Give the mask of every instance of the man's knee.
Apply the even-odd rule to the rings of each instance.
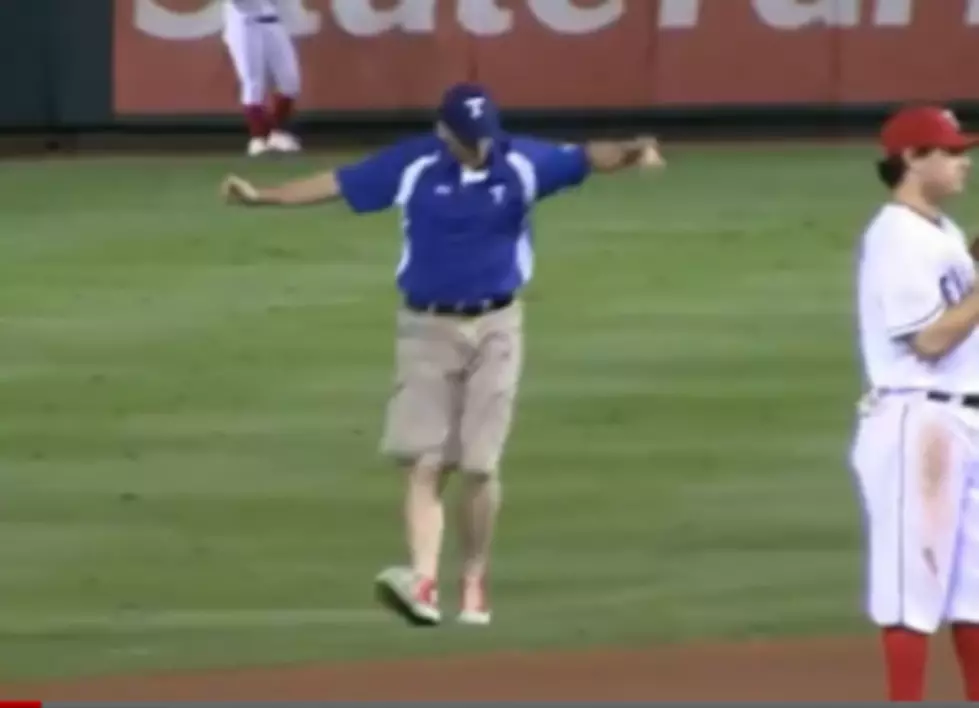
[[[425,486],[437,490],[440,494],[444,489],[448,479],[456,465],[446,461],[441,453],[425,453],[413,458],[404,458],[400,459],[400,465],[405,474],[409,484]]]
[[[500,483],[497,470],[493,469],[482,469],[471,467],[466,467],[461,470],[461,476],[465,485],[472,487],[476,487],[491,486],[498,487]]]
[[[491,390],[477,391],[467,404],[475,412],[463,418],[461,430],[461,470],[476,475],[497,475],[507,444],[513,418],[515,389],[508,387],[502,390],[492,386]]]
[[[298,98],[301,92],[301,79],[299,73],[286,73],[276,81],[276,90],[278,94],[294,100]]]
[[[241,86],[240,98],[243,105],[249,106],[260,105],[264,103],[266,87],[263,80],[255,78],[249,78],[242,81]]]
[[[468,472],[463,472],[461,481],[463,493],[467,498],[471,499],[484,498],[493,499],[498,501],[501,493],[501,483],[499,477],[496,473],[466,471]]]
[[[473,445],[463,454],[459,468],[465,477],[477,479],[482,478],[495,478],[499,476],[499,468],[503,453],[503,444],[488,444]]]

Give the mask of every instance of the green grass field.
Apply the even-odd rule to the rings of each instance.
[[[304,660],[832,632],[858,627],[860,604],[859,516],[844,463],[858,381],[851,320],[852,243],[882,193],[873,179],[872,152],[863,147],[675,148],[667,174],[601,178],[542,207],[538,215],[538,274],[528,295],[528,361],[520,409],[505,469],[506,497],[495,562],[495,626],[485,631],[412,631],[376,611],[370,583],[379,567],[401,559],[398,479],[375,451],[389,385],[395,296],[392,278],[399,251],[396,214],[357,218],[341,207],[287,211],[230,210],[215,198],[218,179],[232,168],[269,181],[323,164],[315,159],[260,164],[233,157],[4,162],[0,167],[0,674],[2,680]],[[979,205],[964,203],[958,217],[968,226]],[[450,541],[447,580],[454,566]]]

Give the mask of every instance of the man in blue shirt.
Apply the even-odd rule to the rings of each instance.
[[[386,568],[375,580],[381,601],[415,625],[435,625],[441,621],[437,585],[444,521],[441,493],[448,471],[460,470],[463,481],[460,539],[463,554],[460,623],[486,625],[491,617],[485,588],[491,540],[500,501],[499,463],[509,434],[523,358],[522,305],[517,296],[533,273],[531,214],[535,203],[583,183],[592,172],[611,172],[632,166],[659,167],[663,164],[654,138],[562,145],[504,132],[491,96],[479,85],[459,84],[443,95],[434,132],[399,142],[356,163],[264,190],[235,175],[227,178],[222,189],[229,202],[248,205],[309,205],[341,199],[357,214],[397,207],[402,212],[403,248],[396,281],[404,299],[398,317],[394,392],[389,402],[382,448],[407,470],[407,486],[404,511],[410,566]]]

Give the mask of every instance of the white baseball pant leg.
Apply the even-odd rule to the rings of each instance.
[[[977,445],[979,438],[979,415],[956,404],[927,401],[921,393],[884,395],[868,404],[861,413],[851,453],[851,465],[857,481],[864,512],[867,554],[866,583],[866,612],[874,623],[880,627],[898,626],[929,634],[935,632],[944,621],[979,621],[979,489]],[[930,492],[936,503],[925,503]]]
[[[268,26],[252,22],[242,16],[235,16],[229,20],[225,28],[224,39],[237,75],[240,89],[240,103],[245,106],[257,106],[264,104],[267,88],[268,65],[266,58],[267,33],[262,29]]]
[[[280,22],[275,24],[263,25],[264,29],[263,45],[266,59],[266,65],[272,76],[277,92],[283,96],[294,99],[298,97],[301,90],[301,78],[300,65],[295,45],[285,25]]]

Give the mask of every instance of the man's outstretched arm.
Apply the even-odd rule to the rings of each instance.
[[[267,205],[278,206],[305,206],[325,203],[339,199],[341,195],[339,183],[334,171],[326,171],[271,187],[258,187],[244,179],[235,175],[228,176],[222,185],[222,194],[226,200],[234,203],[257,206]]]
[[[654,167],[659,167],[665,164],[660,151],[658,142],[655,138],[647,137],[639,137],[634,139],[619,141],[593,141],[585,143],[583,147],[592,171],[605,173],[613,172],[635,166]]]
[[[628,140],[612,141],[593,141],[582,143],[555,143],[530,137],[518,136],[513,141],[514,151],[530,164],[533,175],[533,184],[529,186],[529,191],[536,202],[577,186],[593,174],[607,174],[633,167],[644,169],[660,169],[666,165],[661,155],[658,141],[651,137],[639,137]]]
[[[223,197],[233,204],[283,206],[306,206],[342,200],[356,213],[367,213],[380,211],[394,206],[404,174],[411,165],[427,159],[437,143],[437,137],[426,135],[396,143],[353,163],[274,186],[260,187],[237,175],[231,175],[224,180],[221,189]]]

